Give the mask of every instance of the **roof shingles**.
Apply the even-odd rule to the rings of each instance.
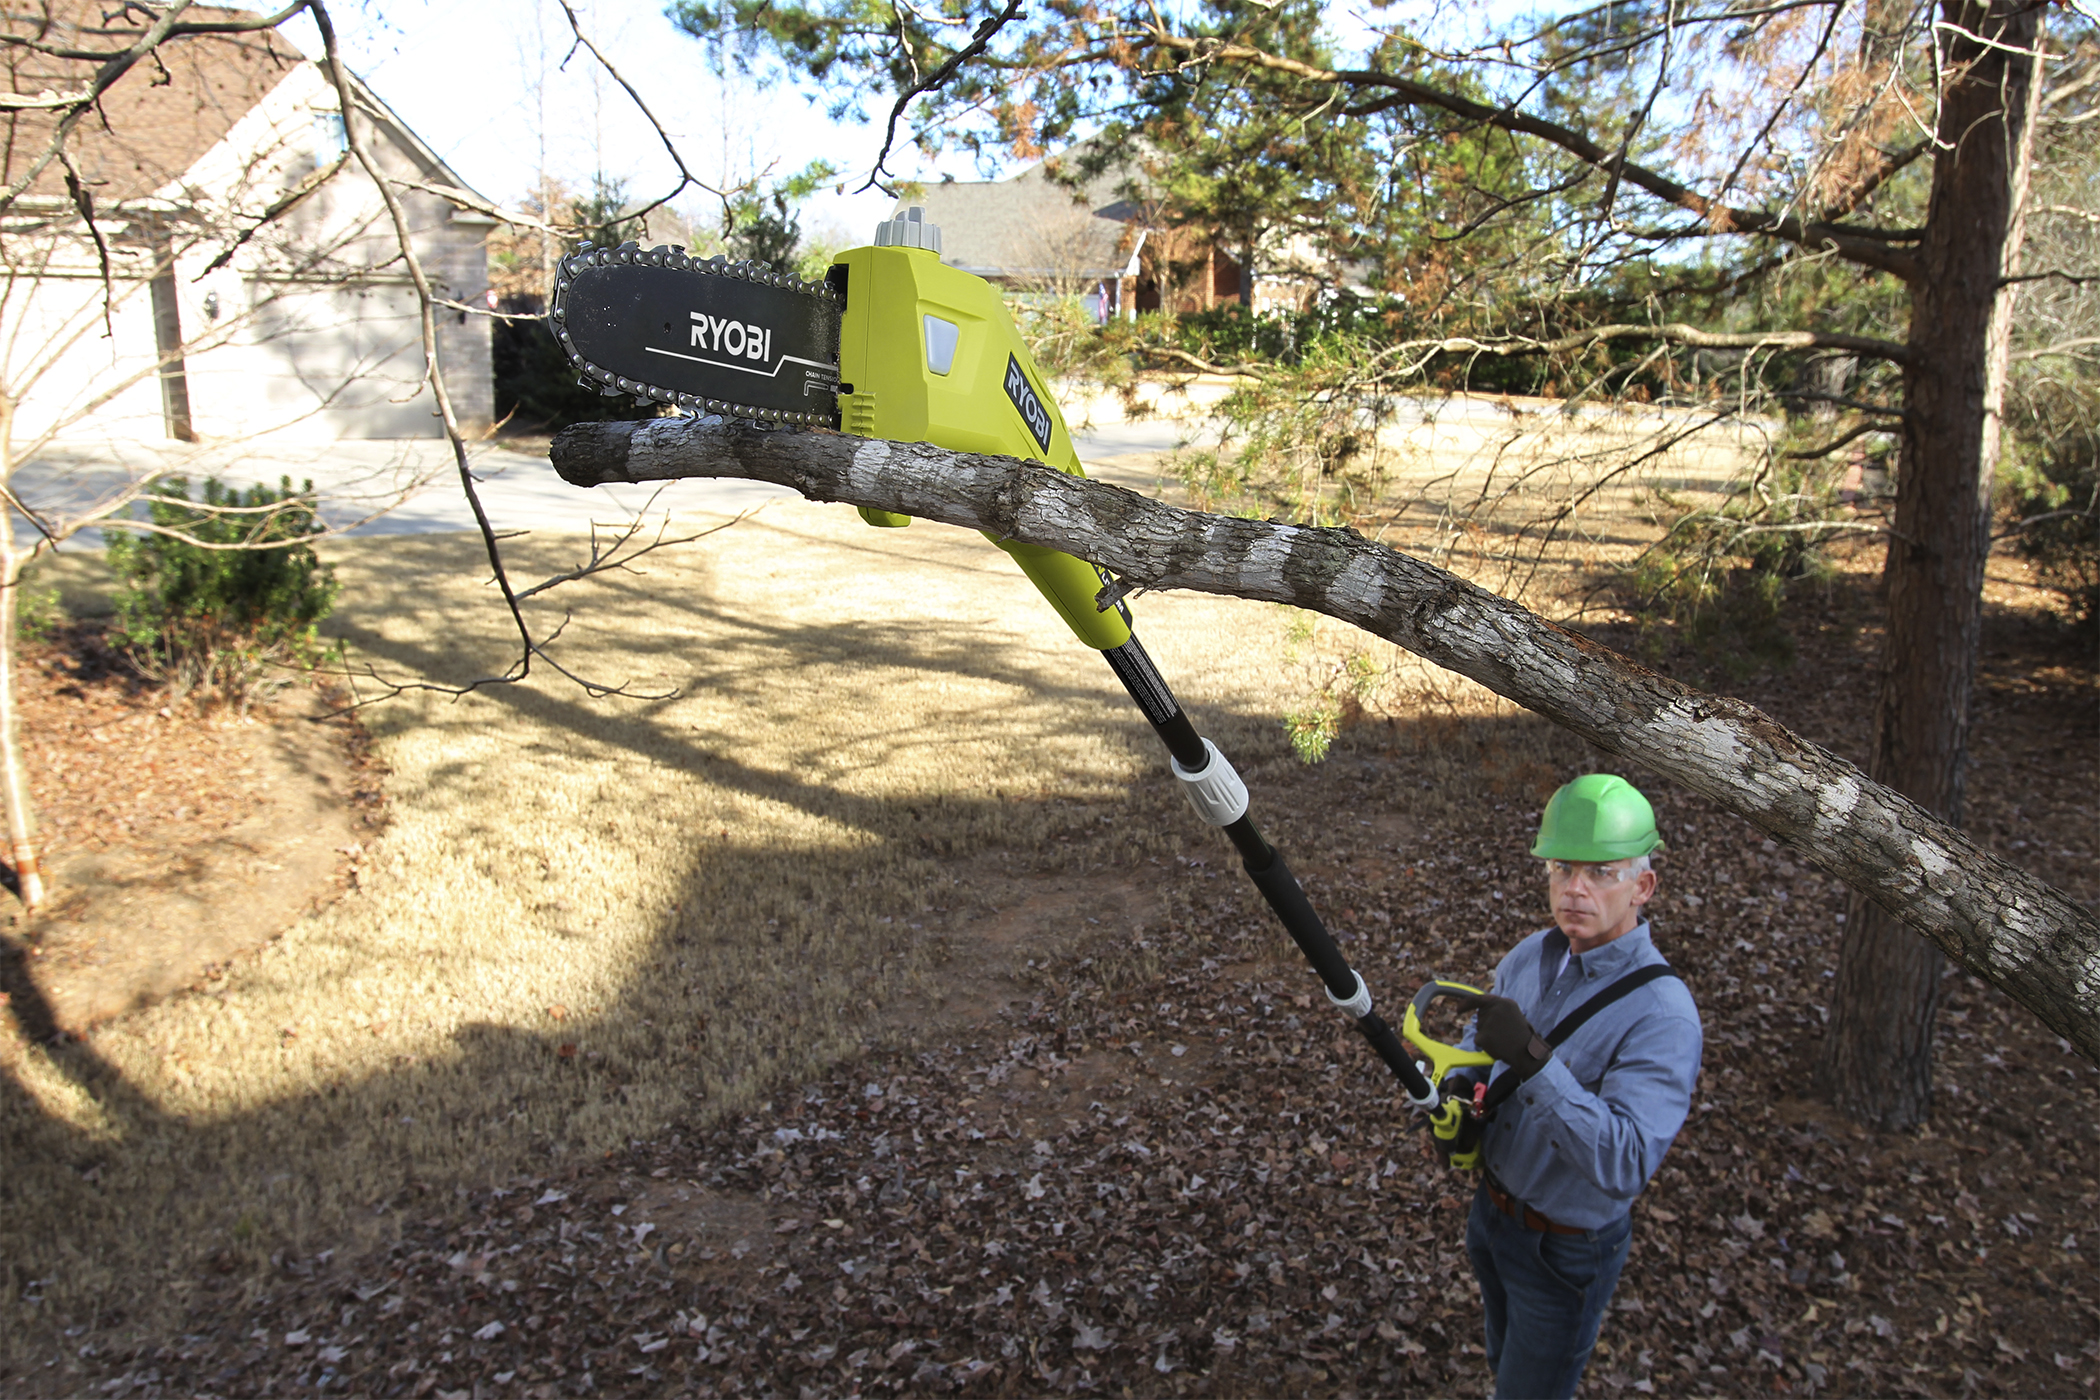
[[[138,62],[104,94],[98,110],[76,126],[68,146],[98,204],[149,196],[189,170],[303,58],[273,30],[265,28],[237,34],[180,36],[162,45],[156,54]],[[131,46],[150,24],[139,10],[106,16],[101,0],[14,0],[0,11],[0,31],[63,48],[113,54]],[[81,91],[89,85],[100,64],[88,60],[59,58],[14,44],[0,46],[0,81],[14,94]],[[10,187],[47,148],[57,119],[50,110],[8,112],[0,123],[0,175]],[[248,11],[194,6],[183,15],[186,22],[255,20]],[[54,161],[38,176],[30,195],[64,196],[64,170]]]
[[[1053,163],[1043,162],[1005,180],[972,182],[945,181],[925,187],[922,197],[907,202],[924,207],[926,220],[941,227],[944,261],[977,275],[1014,281],[1079,282],[1118,277],[1126,271],[1141,232],[1138,206],[1128,197],[1141,177],[1129,169],[1111,169],[1073,188],[1059,180]]]

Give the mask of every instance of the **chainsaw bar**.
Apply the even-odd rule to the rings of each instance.
[[[689,412],[730,416],[777,424],[836,425],[842,297],[825,282],[807,282],[756,263],[694,258],[667,245],[648,250],[627,242],[616,249],[584,247],[560,263],[549,315],[550,328],[587,385],[605,394],[674,406]]]

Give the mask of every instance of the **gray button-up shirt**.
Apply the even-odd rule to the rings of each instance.
[[[1703,1032],[1694,999],[1681,980],[1671,977],[1649,982],[1600,1012],[1554,1052],[1552,1060],[1501,1105],[1484,1129],[1483,1150],[1485,1166],[1513,1196],[1560,1224],[1595,1230],[1618,1221],[1652,1176],[1688,1115],[1702,1057]],[[1539,1034],[1548,1034],[1561,1019],[1625,974],[1662,961],[1645,922],[1609,943],[1559,964],[1569,951],[1568,937],[1556,927],[1529,936],[1503,959],[1495,973],[1494,992],[1515,999]],[[1473,1027],[1469,1025],[1461,1043],[1473,1049]],[[1509,1071],[1498,1062],[1494,1076]]]

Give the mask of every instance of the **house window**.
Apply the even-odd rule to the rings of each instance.
[[[319,158],[324,161],[331,161],[342,155],[347,148],[347,141],[342,113],[338,111],[320,111],[313,114],[313,132],[316,151]]]

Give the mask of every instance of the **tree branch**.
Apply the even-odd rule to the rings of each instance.
[[[1990,854],[1961,832],[1745,703],[1692,691],[1457,577],[1343,529],[1310,528],[1200,514],[1015,459],[951,452],[926,445],[808,432],[772,432],[701,418],[575,425],[556,437],[550,455],[561,476],[577,485],[712,476],[770,481],[817,500],[869,506],[1070,552],[1144,588],[1178,588],[1290,604],[1329,615],[1385,638],[1698,792],[1790,844],[2017,1000],[2100,1063],[2100,920],[2063,892]]]
[[[876,187],[894,143],[897,124],[911,101],[916,97],[940,88],[970,59],[982,53],[1001,29],[1021,13],[1023,0],[1008,0],[1000,14],[987,17],[976,29],[970,42],[932,74],[916,82],[898,97],[889,116],[884,140],[867,180],[855,193]]]
[[[637,90],[611,62],[585,32],[570,0],[558,0],[577,43],[587,49],[597,63],[625,92],[654,130],[680,177],[678,187],[654,201],[619,216],[624,220],[644,217],[680,194],[688,187],[696,187],[718,198],[724,197],[724,192],[699,179],[691,171],[666,130]]]
[[[198,281],[223,267],[265,227],[301,203],[342,169],[350,159],[350,151],[346,148],[333,162],[310,173],[266,208],[256,221],[244,229],[193,281]]]
[[[295,1],[271,16],[250,15],[245,18],[175,23],[168,27],[167,38],[248,33],[277,28],[305,8],[306,0]],[[69,61],[103,63],[124,57],[126,51],[69,48],[48,43],[22,35],[0,33],[0,45],[30,50],[50,57]]]
[[[2076,350],[2089,346],[2100,345],[2100,336],[2085,336],[2043,347],[2025,350],[2015,353],[2012,358],[2016,361],[2025,361],[2040,358],[2072,354]]]
[[[1165,346],[1146,346],[1142,352],[1147,358],[1186,365],[1200,373],[1228,377],[1244,377],[1261,378],[1274,372],[1273,367],[1254,363],[1231,366],[1215,364],[1177,347]]]
[[[1583,133],[1565,125],[1509,107],[1492,106],[1401,75],[1375,70],[1330,70],[1245,45],[1194,38],[1157,29],[1148,37],[1159,47],[1188,54],[1201,61],[1231,63],[1286,73],[1314,82],[1360,89],[1382,89],[1391,94],[1390,102],[1362,107],[1367,113],[1385,105],[1414,105],[1438,109],[1499,129],[1540,139],[1668,203],[1699,215],[1714,233],[1738,233],[1768,236],[1816,250],[1834,251],[1848,260],[1910,280],[1916,275],[1915,257],[1876,238],[1828,224],[1730,206],[1709,199],[1661,173],[1623,159]]]
[[[1815,447],[1781,454],[1789,460],[1811,460],[1827,456],[1863,436],[1876,433],[1893,434],[1897,429],[1885,424],[1869,422],[1858,425],[1830,442]]]
[[[481,535],[494,578],[520,639],[520,655],[502,675],[483,677],[458,688],[418,684],[393,689],[441,689],[457,695],[486,686],[521,682],[529,676],[536,657],[595,697],[629,693],[625,685],[607,686],[577,675],[547,654],[547,647],[561,631],[536,640],[520,608],[519,600],[502,558],[498,538],[479,497],[463,437],[440,360],[434,309],[436,298],[414,246],[412,227],[405,208],[353,120],[355,88],[341,61],[333,24],[324,0],[303,0],[321,32],[326,73],[343,109],[346,149],[374,184],[387,211],[401,257],[417,292],[425,382],[430,386],[461,485]]]
[[[487,216],[507,225],[527,229],[542,235],[559,239],[572,237],[584,231],[580,226],[557,225],[518,211],[506,209],[470,191],[454,186],[395,178],[391,181],[399,188],[410,189],[433,195],[458,207]]]
[[[1486,339],[1460,337],[1394,343],[1382,353],[1470,353],[1503,357],[1563,353],[1617,340],[1649,339],[1710,349],[1835,349],[1906,364],[1911,352],[1903,345],[1875,338],[1813,331],[1708,332],[1681,322],[1658,325],[1616,324],[1595,327],[1552,339],[1513,337]]]

